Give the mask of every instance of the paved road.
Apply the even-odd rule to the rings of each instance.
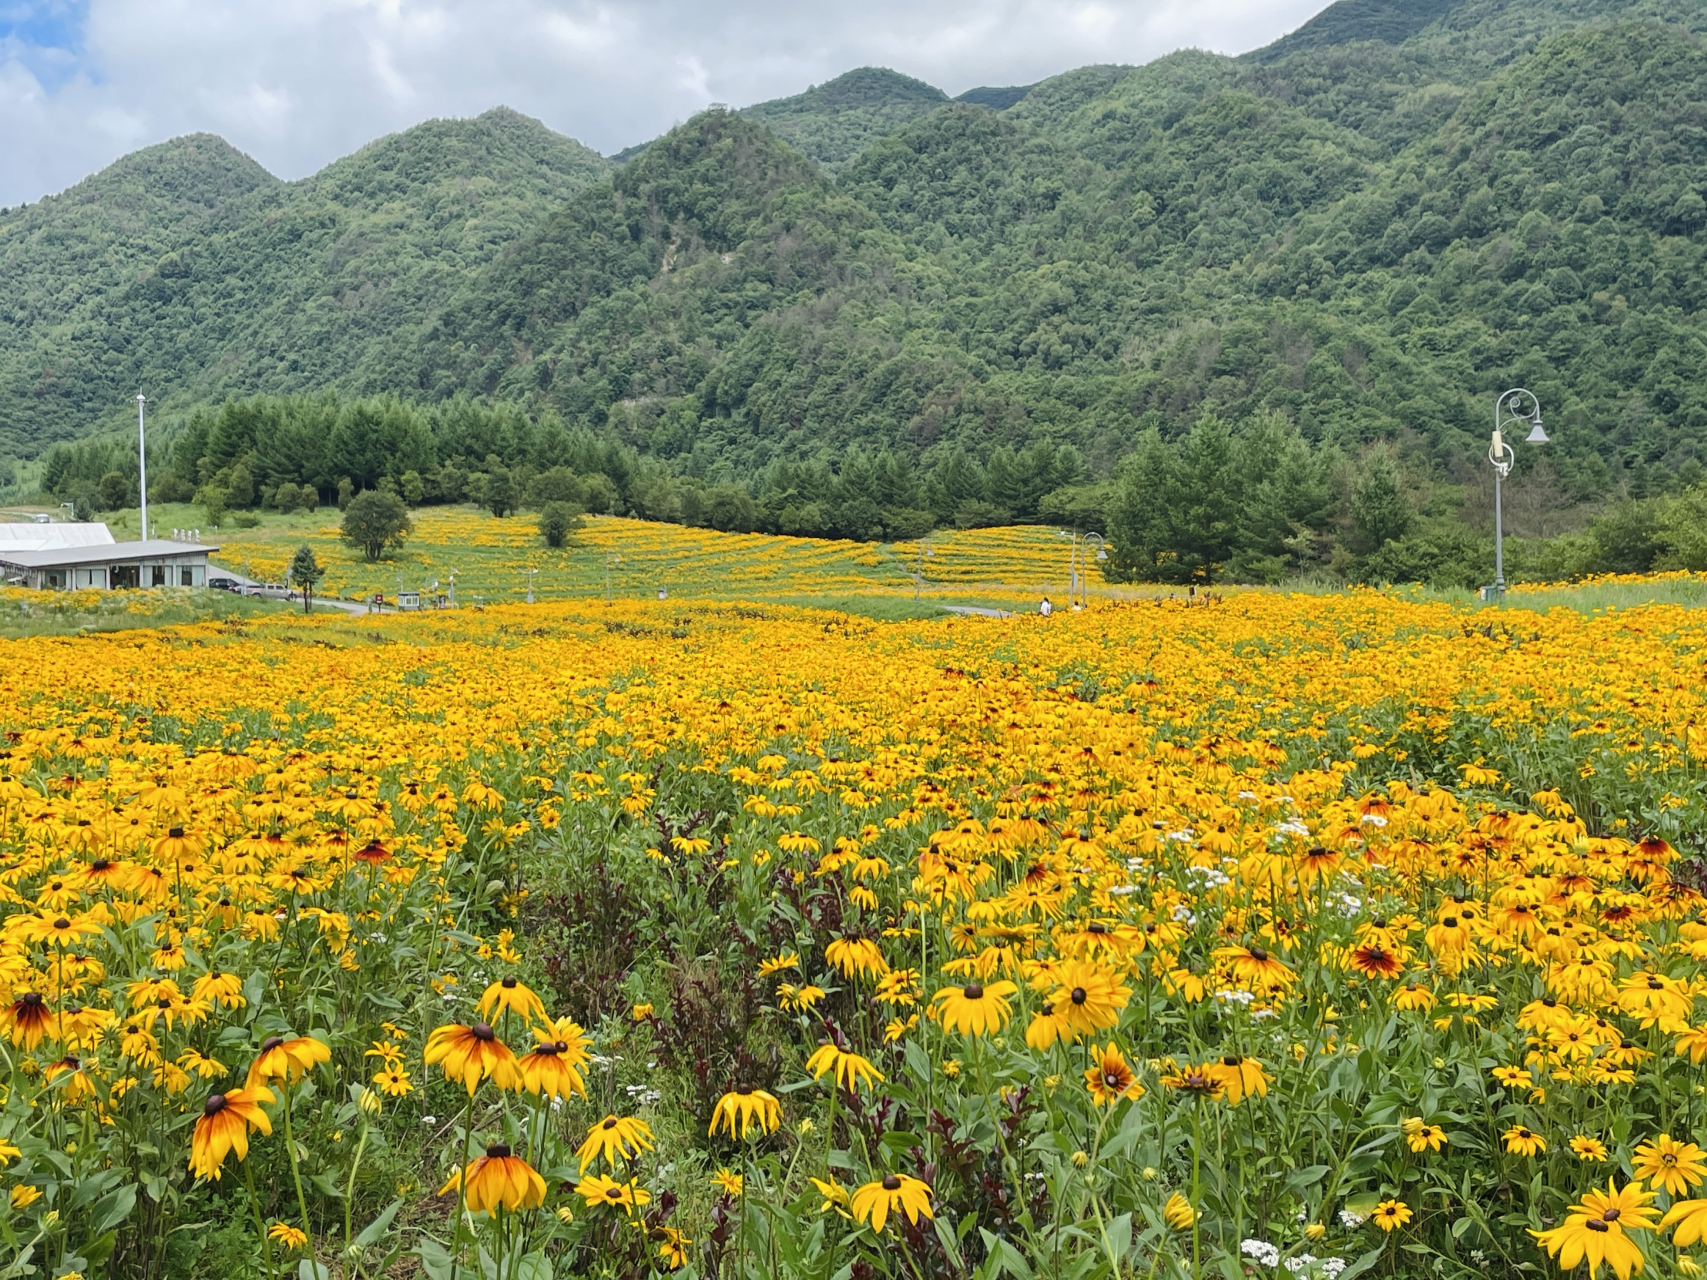
[[[1010,618],[1014,616],[1012,612],[1000,609],[972,606],[965,606],[943,605],[942,608],[949,612],[961,615],[995,618]]]

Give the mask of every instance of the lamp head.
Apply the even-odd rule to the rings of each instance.
[[[1532,428],[1526,438],[1526,443],[1537,444],[1549,443],[1549,438],[1543,429],[1539,410],[1532,416]]]
[[[1102,548],[1099,548],[1096,558],[1099,561],[1106,561],[1108,558],[1106,549]]]

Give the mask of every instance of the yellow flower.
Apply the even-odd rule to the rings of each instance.
[[[1571,1150],[1582,1162],[1606,1162],[1608,1155],[1607,1147],[1599,1140],[1586,1135],[1577,1135],[1571,1139],[1569,1146]]]
[[[709,1136],[716,1136],[720,1127],[725,1127],[731,1139],[737,1136],[737,1122],[739,1122],[739,1137],[744,1140],[750,1129],[756,1127],[761,1135],[774,1132],[781,1124],[780,1106],[776,1098],[767,1092],[748,1088],[740,1088],[723,1095],[716,1104],[709,1130]]]
[[[464,1185],[466,1205],[470,1211],[495,1216],[500,1208],[510,1211],[540,1207],[547,1191],[544,1180],[524,1158],[513,1155],[507,1144],[492,1144],[485,1153],[454,1174],[438,1192],[442,1196]]]
[[[826,1074],[832,1074],[836,1084],[850,1092],[857,1092],[858,1084],[865,1083],[873,1087],[885,1078],[870,1061],[860,1055],[839,1049],[835,1044],[824,1043],[808,1059],[805,1066],[815,1079],[822,1080]]]
[[[251,1066],[245,1081],[245,1089],[253,1089],[259,1084],[275,1080],[293,1083],[319,1063],[330,1062],[331,1054],[329,1047],[313,1037],[270,1037],[262,1043],[259,1054]]]
[[[440,1064],[447,1080],[461,1080],[472,1097],[481,1079],[489,1077],[498,1088],[519,1091],[524,1088],[524,1080],[513,1053],[497,1036],[490,1024],[476,1023],[472,1027],[459,1024],[449,1024],[435,1029],[429,1036],[424,1051],[424,1061],[429,1065]]]
[[[594,1159],[601,1158],[614,1167],[618,1157],[633,1161],[643,1150],[653,1150],[652,1134],[648,1124],[637,1118],[608,1115],[602,1121],[594,1125],[576,1153],[579,1158],[579,1172],[583,1174]]]
[[[623,1183],[597,1176],[588,1176],[580,1179],[573,1191],[582,1196],[590,1208],[599,1205],[623,1209],[626,1215],[638,1207],[642,1207],[650,1201],[650,1192],[636,1186],[633,1181]]]
[[[509,1011],[527,1023],[549,1021],[543,1002],[537,994],[512,976],[508,976],[489,985],[476,1005],[477,1011],[484,1019],[492,1020],[493,1011]]]
[[[1523,1125],[1516,1125],[1501,1134],[1508,1153],[1532,1157],[1547,1150],[1546,1140]]]
[[[268,1237],[279,1243],[287,1250],[295,1250],[303,1248],[308,1242],[308,1236],[303,1230],[282,1222],[276,1222],[268,1230]]]
[[[1409,1223],[1413,1215],[1412,1210],[1401,1200],[1386,1200],[1377,1205],[1371,1216],[1378,1227],[1384,1232],[1390,1232]]]
[[[710,1179],[710,1184],[718,1188],[726,1195],[732,1198],[740,1198],[743,1193],[743,1181],[742,1176],[734,1173],[725,1167],[720,1167]]]
[[[1196,1209],[1178,1192],[1170,1196],[1163,1209],[1164,1220],[1171,1226],[1178,1230],[1186,1230],[1191,1228],[1197,1220]]]
[[[916,1225],[920,1217],[933,1218],[930,1201],[932,1193],[928,1184],[908,1176],[890,1173],[881,1179],[863,1184],[851,1194],[851,1208],[853,1219],[862,1223],[869,1222],[874,1233],[881,1234],[888,1216],[893,1213],[904,1213],[908,1221]]]
[[[632,1021],[639,1023],[653,1016],[654,1009],[653,1005],[648,1003],[638,1003],[632,1006],[631,1015]]]
[[[25,1208],[42,1198],[43,1193],[37,1188],[28,1184],[17,1184],[10,1191],[10,1202],[13,1209],[20,1210]]]
[[[1425,1151],[1439,1151],[1447,1136],[1441,1126],[1424,1123],[1419,1117],[1404,1121],[1401,1127],[1410,1150],[1414,1153],[1421,1153]]]
[[[809,1179],[823,1198],[819,1213],[827,1212],[833,1209],[845,1218],[851,1217],[849,1191],[833,1181],[825,1182],[815,1178]]]
[[[1642,1192],[1638,1183],[1631,1183],[1616,1191],[1609,1179],[1606,1193],[1591,1191],[1568,1214],[1563,1224],[1546,1232],[1529,1231],[1549,1254],[1557,1257],[1560,1268],[1568,1273],[1586,1259],[1591,1280],[1603,1262],[1610,1265],[1620,1280],[1628,1280],[1631,1273],[1643,1270],[1644,1258],[1638,1246],[1625,1234],[1629,1231],[1653,1229],[1652,1210],[1647,1204],[1653,1193]]]
[[[1707,1155],[1693,1142],[1677,1142],[1666,1133],[1649,1142],[1640,1145],[1635,1149],[1632,1171],[1637,1180],[1646,1180],[1654,1190],[1664,1189],[1670,1196],[1677,1197],[1707,1178],[1704,1168],[1707,1163]]]
[[[945,987],[938,991],[931,1001],[929,1013],[947,1029],[962,1035],[979,1036],[1000,1031],[1012,1016],[1008,998],[1019,990],[1014,982],[1003,980],[985,986],[975,983],[960,987]]]
[[[1233,1106],[1248,1096],[1267,1096],[1269,1078],[1259,1060],[1226,1055],[1217,1061],[1206,1063],[1203,1070],[1221,1083],[1227,1101]]]
[[[1137,1080],[1131,1068],[1118,1048],[1112,1042],[1101,1049],[1092,1046],[1092,1051],[1097,1057],[1097,1063],[1084,1071],[1084,1078],[1094,1103],[1100,1106],[1112,1106],[1123,1099],[1134,1100],[1143,1096],[1145,1089]]]

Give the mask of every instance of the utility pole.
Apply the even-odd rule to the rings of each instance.
[[[148,536],[147,486],[145,440],[145,395],[139,392],[136,397],[138,412],[139,444],[139,479],[141,540],[146,541]]]

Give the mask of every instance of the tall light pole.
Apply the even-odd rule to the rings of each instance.
[[[1492,590],[1495,600],[1503,600],[1506,589],[1503,567],[1503,535],[1502,484],[1516,461],[1515,451],[1504,439],[1504,428],[1526,422],[1531,425],[1525,443],[1544,444],[1549,439],[1543,429],[1539,402],[1533,393],[1524,388],[1514,388],[1502,393],[1496,400],[1494,425],[1488,457],[1495,470],[1495,491],[1494,498],[1496,575]]]
[[[1096,548],[1095,559],[1100,562],[1107,562],[1106,541],[1100,534],[1093,531],[1084,535],[1084,549],[1081,580],[1080,581],[1080,596],[1084,606],[1088,607],[1088,576],[1092,542],[1094,540]]]
[[[136,397],[138,412],[139,444],[139,480],[141,539],[146,542],[148,535],[146,463],[145,442],[145,395],[139,392]]]
[[[928,556],[934,558],[934,547],[929,546],[928,537],[919,540],[918,553],[918,562],[915,577],[915,600],[919,600],[923,577],[923,567],[924,559]]]

